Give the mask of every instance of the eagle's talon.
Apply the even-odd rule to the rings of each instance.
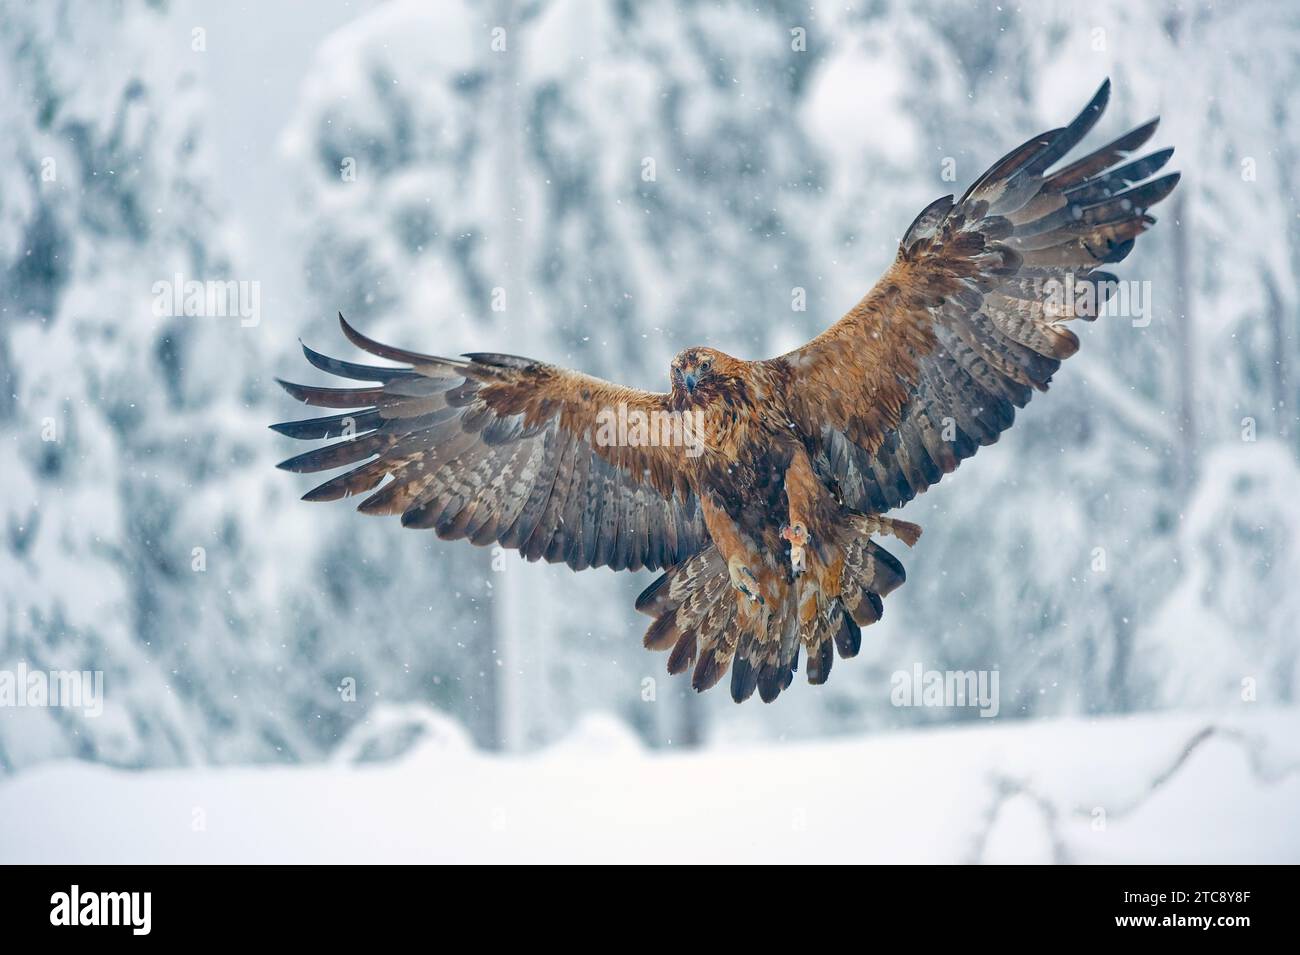
[[[744,564],[741,557],[735,556],[730,559],[728,563],[729,574],[733,587],[742,594],[761,605],[765,605],[765,599],[762,595],[758,580],[749,567]],[[746,583],[745,578],[752,582],[752,587]]]
[[[803,573],[806,568],[805,549],[810,541],[810,537],[804,524],[796,521],[792,524],[784,526],[781,530],[780,536],[790,543],[790,556],[792,571],[797,576]]]

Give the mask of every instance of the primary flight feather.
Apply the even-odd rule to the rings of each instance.
[[[802,651],[809,683],[825,682],[835,657],[856,655],[863,627],[881,618],[883,599],[906,579],[901,563],[873,538],[889,535],[913,545],[921,528],[887,516],[997,437],[1079,344],[1064,322],[1095,317],[1116,283],[1101,267],[1122,260],[1154,220],[1147,210],[1174,189],[1178,173],[1153,178],[1173,153],[1169,149],[1126,161],[1153,135],[1156,119],[1070,164],[1059,165],[1098,120],[1109,98],[1108,81],[1070,125],[1034,137],[993,165],[958,199],[943,197],[923,210],[904,235],[894,263],[865,297],[835,324],[802,348],[773,359],[746,362],[705,347],[688,348],[673,359],[669,392],[643,392],[531,359],[483,352],[447,359],[379,344],[339,320],[352,344],[399,366],[355,365],[303,348],[309,362],[328,373],[368,384],[354,389],[282,384],[296,399],[342,413],[272,426],[292,438],[340,440],[281,462],[291,472],[348,469],[304,495],[315,502],[365,493],[360,512],[399,515],[403,526],[432,529],[441,537],[517,549],[524,557],[584,567],[663,570],[635,605],[654,619],[644,638],[647,648],[669,651],[669,672],[692,671],[692,685],[702,692],[729,672],[732,698],[773,700],[791,683]]]

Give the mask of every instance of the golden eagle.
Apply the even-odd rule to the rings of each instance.
[[[1110,93],[1107,81],[1071,124],[1033,137],[998,161],[958,199],[946,195],[925,208],[906,231],[892,266],[857,305],[813,341],[781,357],[749,362],[703,346],[685,349],[672,362],[669,392],[635,390],[532,359],[486,352],[445,359],[379,344],[339,320],[351,343],[397,366],[356,365],[303,348],[313,366],[366,386],[331,389],[281,382],[294,398],[342,413],[272,426],[290,438],[343,439],[284,461],[279,467],[296,472],[348,469],[304,495],[313,502],[368,493],[357,509],[366,514],[397,514],[406,527],[431,528],[444,539],[516,549],[526,558],[584,567],[663,570],[636,602],[654,620],[643,641],[650,649],[669,650],[668,672],[693,670],[692,685],[702,692],[729,672],[733,699],[775,699],[792,681],[803,647],[809,683],[826,681],[836,652],[850,658],[860,649],[861,628],[880,619],[883,598],[905,581],[903,566],[872,538],[888,534],[913,545],[921,528],[884,515],[927,489],[1011,425],[1015,414],[1079,346],[1066,321],[1095,318],[1116,283],[1101,267],[1122,260],[1154,220],[1147,212],[1177,184],[1178,173],[1151,178],[1170,159],[1171,148],[1128,161],[1157,128],[1154,119],[1074,162],[1059,164],[1101,117]]]

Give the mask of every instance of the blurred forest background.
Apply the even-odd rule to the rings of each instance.
[[[129,766],[319,760],[367,725],[414,737],[448,713],[484,747],[525,750],[562,737],[589,712],[613,712],[653,746],[813,737],[975,717],[974,709],[894,709],[888,679],[896,669],[999,669],[1002,719],[1294,702],[1300,690],[1300,345],[1300,204],[1300,8],[1291,2],[962,4],[935,0],[763,4],[574,0],[309,3],[9,2],[0,10],[0,570],[0,666],[105,671],[105,714],[94,720],[61,708],[0,710],[0,774],[66,755]],[[300,415],[272,377],[305,378],[298,340],[345,357],[336,312],[377,338],[439,354],[491,349],[531,355],[639,386],[663,388],[671,355],[701,341],[743,357],[768,357],[811,337],[851,306],[890,262],[898,237],[926,202],[964,187],[1007,149],[1072,117],[1107,75],[1115,90],[1094,145],[1160,113],[1154,147],[1173,145],[1184,181],[1119,276],[1151,283],[1150,324],[1115,317],[1080,329],[1084,347],[1004,437],[904,511],[926,534],[903,559],[910,575],[855,659],[821,689],[798,683],[772,707],[693,693],[639,644],[645,624],[631,600],[652,578],[507,561],[338,506],[300,504],[309,480],[272,469],[295,449],[266,425]],[[153,315],[153,283],[184,277],[259,283],[259,321]]]

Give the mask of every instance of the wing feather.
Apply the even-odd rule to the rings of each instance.
[[[1076,318],[1091,321],[1113,288],[1114,276],[1098,267],[1123,260],[1155,220],[1147,211],[1169,195],[1179,180],[1177,172],[1152,179],[1173,155],[1169,148],[1130,161],[1129,156],[1153,136],[1158,120],[1149,121],[1080,159],[1051,172],[1096,124],[1109,100],[1109,80],[1069,125],[1034,137],[1007,154],[974,182],[960,200],[945,197],[924,208],[903,238],[895,262],[869,293],[835,325],[801,348],[774,360],[788,377],[790,416],[815,443],[814,465],[849,507],[878,512],[907,502],[1010,427],[1035,390],[1045,390],[1060,363],[1079,349],[1078,338],[1061,322]]]
[[[294,438],[343,438],[286,460],[279,466],[299,473],[351,468],[306,493],[307,500],[330,500],[370,492],[358,508],[368,514],[399,514],[404,526],[432,529],[441,537],[518,549],[526,558],[568,563],[571,567],[607,566],[617,569],[661,568],[682,562],[709,541],[699,506],[685,478],[683,449],[657,446],[635,447],[598,441],[601,412],[624,406],[645,412],[668,411],[667,396],[638,391],[518,356],[482,352],[451,360],[388,346],[360,334],[339,315],[344,336],[357,347],[383,359],[405,363],[400,367],[371,366],[329,357],[304,346],[304,355],[312,366],[338,376],[378,384],[356,388],[330,388],[281,382],[292,396],[312,406],[358,410],[272,426],[275,430]]]

